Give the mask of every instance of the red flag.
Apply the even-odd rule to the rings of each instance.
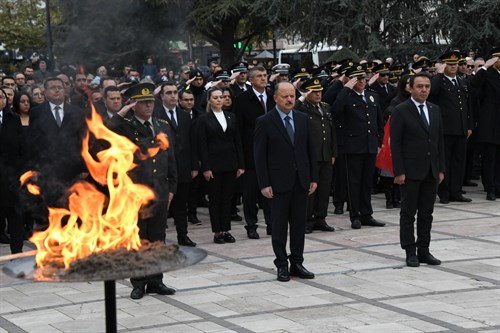
[[[394,175],[393,168],[391,151],[390,146],[390,123],[391,117],[389,116],[384,128],[384,134],[382,146],[380,151],[377,156],[376,161],[376,166],[380,169],[386,170],[392,175]]]

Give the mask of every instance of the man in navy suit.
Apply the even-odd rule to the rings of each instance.
[[[307,115],[293,109],[295,104],[295,88],[290,82],[282,82],[276,85],[274,96],[276,107],[256,120],[254,146],[255,166],[259,187],[263,196],[271,200],[272,245],[276,258],[274,262],[278,270],[277,277],[278,281],[286,282],[290,280],[290,276],[297,276],[301,278],[310,279],[314,278],[314,274],[305,269],[302,264],[304,260],[303,256],[306,220],[307,216],[307,196],[311,194],[317,189],[318,173],[314,147],[308,125]],[[290,224],[290,256],[286,250],[288,224]],[[288,267],[288,260],[290,260],[290,271]]]
[[[432,216],[438,185],[444,180],[445,160],[443,129],[440,108],[436,105],[426,102],[430,92],[431,80],[427,74],[422,73],[410,77],[411,98],[400,104],[392,111],[391,126],[391,146],[394,174],[394,183],[401,185],[402,202],[400,216],[400,240],[401,246],[406,252],[406,264],[411,267],[418,267],[420,263],[426,263],[430,265],[439,265],[441,261],[432,256],[429,251]],[[414,231],[415,213],[417,217],[417,239],[415,242]]]

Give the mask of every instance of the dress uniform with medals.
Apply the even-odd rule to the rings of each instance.
[[[377,152],[382,143],[383,131],[382,111],[379,103],[377,94],[364,89],[366,84],[366,73],[363,65],[354,64],[345,72],[349,79],[357,78],[358,82],[351,88],[344,86],[338,95],[332,109],[336,120],[343,124],[342,138],[338,140],[343,142],[339,147],[339,152],[345,156],[345,170],[347,178],[348,201],[350,208],[351,227],[358,230],[362,225],[377,226],[382,226],[386,224],[376,221],[372,216],[373,212],[371,202],[371,187]]]
[[[118,134],[126,137],[137,145],[139,149],[134,161],[138,166],[128,173],[133,181],[150,187],[155,193],[156,198],[140,212],[138,223],[140,238],[153,242],[157,241],[164,242],[166,236],[165,231],[168,212],[167,206],[169,198],[169,193],[175,193],[177,184],[177,171],[172,142],[169,149],[165,150],[160,149],[156,155],[145,158],[148,148],[159,147],[158,135],[165,135],[170,138],[170,127],[166,121],[152,116],[154,103],[154,85],[150,83],[140,83],[128,89],[125,94],[131,101],[139,103],[134,108],[134,114],[129,120],[117,114],[110,120],[109,127]],[[174,294],[175,290],[167,287],[162,283],[163,273],[153,275],[130,278],[133,288],[131,295],[133,299],[143,298],[144,292],[166,295]],[[148,112],[138,112],[139,107],[148,108]],[[144,155],[140,159],[138,154]]]
[[[310,233],[314,230],[327,231],[334,231],[335,229],[327,224],[325,220],[327,215],[332,180],[333,160],[337,155],[337,143],[336,139],[335,128],[330,110],[330,106],[327,103],[321,102],[321,93],[323,89],[320,78],[311,78],[302,85],[302,90],[311,91],[310,95],[306,98],[302,97],[297,100],[295,105],[296,109],[305,113],[309,119],[309,129],[316,153],[315,155],[317,159],[319,174],[318,186],[315,192],[308,197],[308,203],[306,229],[306,233]]]

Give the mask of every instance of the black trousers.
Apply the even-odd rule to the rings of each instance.
[[[231,203],[236,177],[236,170],[232,171],[224,172],[213,172],[213,178],[208,181],[207,186],[209,198],[209,211],[211,226],[213,232],[223,232],[231,230]]]
[[[205,181],[201,172],[191,181],[189,188],[188,201],[187,206],[188,204],[188,216],[191,217],[197,217],[197,209],[199,198],[200,188],[200,184],[204,182],[206,182]]]
[[[247,226],[251,227],[256,225],[258,221],[257,215],[259,208],[258,204],[260,203],[263,209],[265,222],[266,224],[270,224],[271,218],[271,212],[269,199],[263,197],[259,188],[256,173],[254,169],[246,169],[243,175],[243,210],[245,219]]]
[[[434,204],[435,202],[438,184],[438,180],[433,177],[430,169],[427,177],[423,180],[413,180],[406,178],[405,184],[400,186],[402,201],[400,215],[400,241],[402,249],[413,251],[418,248],[419,252],[424,252],[428,251],[431,238],[430,234],[432,225]],[[414,229],[415,214],[417,217],[417,239],[415,242]]]
[[[139,217],[138,225],[140,238],[153,242],[158,241],[165,242],[168,212],[167,205],[167,200],[165,197],[164,199],[152,202],[143,210],[142,214],[148,214],[145,216]],[[162,283],[163,277],[163,273],[137,277],[133,277],[129,280],[134,288],[144,288],[147,284],[156,285]]]
[[[0,219],[2,222],[2,228],[1,232],[5,233],[5,226],[10,236],[10,249],[12,254],[18,253],[22,252],[22,250],[24,239],[24,225],[21,212],[18,205],[11,205],[0,207]],[[5,225],[5,221],[7,221],[7,226]]]
[[[170,210],[173,217],[178,237],[187,235],[188,231],[187,222],[187,213],[188,215],[187,207],[187,203],[189,195],[190,187],[190,183],[177,183],[177,191],[172,200],[170,206]]]
[[[346,161],[345,154],[339,154],[336,160],[334,167],[334,171],[335,175],[334,180],[334,190],[333,203],[335,207],[342,207],[347,200],[347,185],[346,166],[345,168]]]
[[[329,203],[330,192],[332,179],[332,171],[333,167],[330,160],[327,162],[318,162],[319,177],[317,189],[312,195],[308,196],[307,217],[308,221],[325,219],[327,215],[327,211]]]
[[[438,194],[441,199],[448,199],[462,196],[461,191],[465,172],[466,160],[467,137],[465,136],[444,135],[445,153],[445,177],[442,183],[439,185]]]
[[[273,249],[276,257],[274,263],[278,268],[283,267],[288,267],[288,259],[293,263],[303,263],[303,256],[305,237],[305,227],[307,216],[307,190],[302,189],[297,176],[291,191],[280,193],[273,192],[274,196],[271,200],[272,242]],[[290,225],[290,256],[287,255],[286,249],[288,229],[288,225]]]
[[[489,193],[500,193],[500,145],[496,144],[488,143],[481,143],[482,147],[482,181],[485,191]]]
[[[372,216],[373,212],[371,201],[371,192],[373,175],[375,168],[376,154],[345,154],[345,170],[347,177],[348,200],[350,208],[350,215],[351,221],[355,219],[366,220]]]

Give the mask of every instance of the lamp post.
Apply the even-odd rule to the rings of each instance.
[[[45,0],[46,19],[47,31],[47,54],[50,65],[50,70],[54,69],[53,68],[53,62],[52,41],[51,21],[50,14],[50,0]]]

